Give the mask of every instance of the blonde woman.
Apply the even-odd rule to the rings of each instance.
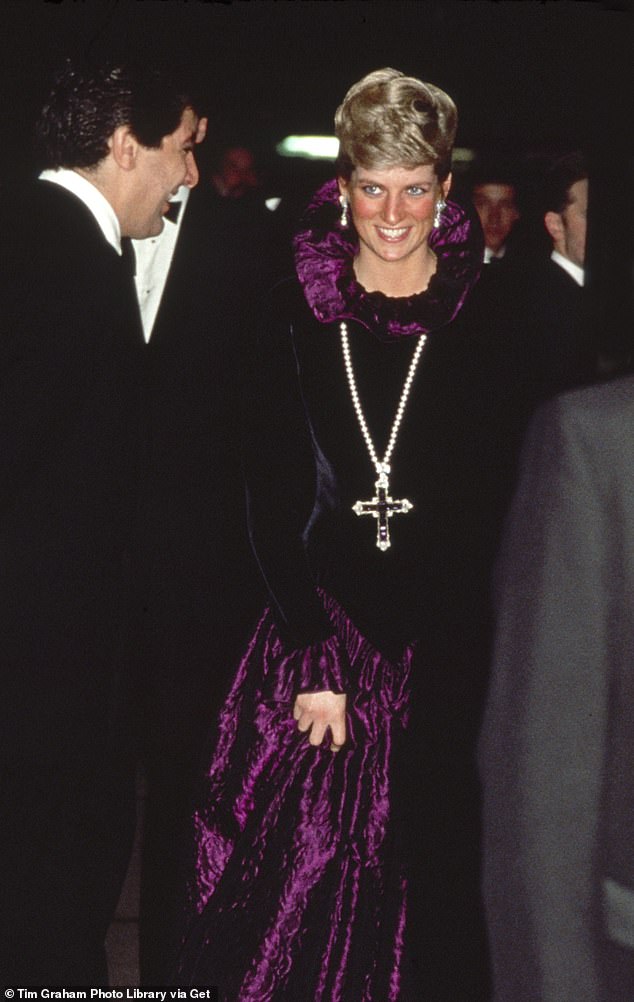
[[[471,762],[485,650],[487,534],[490,522],[483,430],[487,401],[478,388],[481,370],[474,347],[455,322],[478,275],[483,246],[479,228],[449,196],[457,109],[440,88],[383,68],[353,85],[335,115],[340,147],[337,178],[318,191],[295,238],[295,275],[275,289],[260,318],[262,336],[254,384],[244,396],[249,415],[245,452],[252,543],[270,594],[270,603],[249,646],[220,719],[217,743],[197,813],[194,873],[189,887],[188,924],[176,983],[217,984],[226,1002],[384,1002],[484,998],[486,980],[477,894],[477,797]]]

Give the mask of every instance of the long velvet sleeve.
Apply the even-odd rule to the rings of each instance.
[[[307,558],[304,536],[316,502],[319,460],[302,396],[292,336],[292,324],[273,300],[260,320],[261,332],[251,379],[244,438],[244,460],[246,480],[249,529],[252,546],[268,590],[279,627],[289,649],[302,659],[301,673],[307,690],[343,691],[345,684],[344,659],[331,622],[326,614]]]

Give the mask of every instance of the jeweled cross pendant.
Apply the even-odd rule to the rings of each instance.
[[[393,500],[389,495],[389,484],[385,466],[379,465],[379,477],[375,484],[376,496],[370,501],[358,501],[352,506],[352,510],[359,516],[364,515],[372,515],[377,521],[377,537],[376,544],[379,549],[383,551],[387,550],[391,545],[389,532],[389,519],[395,514],[406,514],[414,507],[407,499]]]

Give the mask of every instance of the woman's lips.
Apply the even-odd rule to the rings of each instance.
[[[391,243],[397,243],[405,239],[409,232],[410,227],[396,227],[392,228],[380,227],[376,227],[377,232],[382,240]]]

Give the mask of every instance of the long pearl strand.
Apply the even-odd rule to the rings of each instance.
[[[340,332],[345,366],[353,404],[361,430],[364,439],[371,459],[378,474],[390,474],[390,459],[396,443],[398,433],[415,374],[419,360],[427,339],[425,334],[420,334],[406,377],[393,423],[387,447],[382,461],[379,460],[365,420],[358,393],[350,354],[347,325],[345,322],[340,322]]]

